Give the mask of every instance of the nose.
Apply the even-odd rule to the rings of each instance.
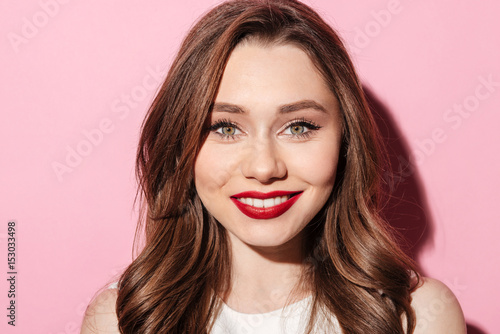
[[[257,180],[262,183],[268,183],[274,180],[281,179],[285,177],[287,173],[287,170],[285,162],[280,155],[279,149],[272,140],[260,140],[250,144],[240,152],[242,155],[241,171],[246,178],[252,178]]]

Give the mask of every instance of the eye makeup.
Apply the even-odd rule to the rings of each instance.
[[[290,121],[283,127],[285,129],[281,133],[291,137],[295,137],[300,139],[304,138],[308,138],[321,128],[321,126],[317,125],[314,121],[303,118],[297,118]]]
[[[293,139],[306,139],[313,135],[313,134],[322,127],[318,125],[313,121],[302,117],[303,118],[297,118],[287,122],[278,133]],[[242,132],[238,124],[226,118],[215,121],[208,129],[209,131],[217,135],[223,139],[236,139],[236,136],[240,135]]]
[[[212,124],[209,128],[208,130],[213,133],[219,136],[223,139],[227,140],[232,139],[234,140],[237,135],[239,135],[240,134],[236,132],[241,132],[241,131],[237,124],[233,122],[228,119],[220,119]]]

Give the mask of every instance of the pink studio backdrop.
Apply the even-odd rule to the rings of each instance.
[[[218,2],[210,0],[156,1],[96,1],[31,0],[22,2],[2,1],[0,5],[1,116],[0,121],[0,233],[1,249],[0,309],[6,314],[9,305],[7,275],[7,222],[16,221],[16,327],[9,326],[5,315],[1,316],[0,333],[77,333],[86,306],[93,294],[131,261],[133,236],[137,215],[132,206],[135,194],[134,159],[140,124],[148,106],[183,37],[196,18]],[[470,333],[497,333],[500,329],[498,324],[500,267],[497,258],[500,253],[498,195],[500,187],[499,169],[500,46],[498,16],[500,5],[493,1],[435,1],[385,0],[348,2],[344,0],[309,0],[309,4],[318,10],[340,33],[348,45],[374,108],[385,119],[381,123],[395,162],[394,195],[403,198],[397,205],[395,223],[406,227],[416,257],[426,275],[445,281],[458,297],[465,313]],[[438,315],[444,305],[438,298],[429,308],[428,319]]]

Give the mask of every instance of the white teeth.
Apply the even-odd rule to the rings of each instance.
[[[280,204],[286,201],[291,197],[288,196],[282,196],[280,197],[270,198],[262,200],[263,199],[249,198],[238,198],[239,201],[247,205],[253,206],[259,208],[267,208],[275,206]]]
[[[261,199],[253,199],[253,206],[259,208],[263,208],[264,206],[264,201]]]
[[[277,204],[275,204],[275,199],[273,198],[267,198],[269,199],[264,199],[263,204],[265,208],[271,207]]]

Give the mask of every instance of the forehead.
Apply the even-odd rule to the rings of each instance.
[[[333,93],[309,56],[298,46],[291,44],[265,44],[253,41],[246,41],[238,45],[232,53],[227,63],[221,82],[216,100],[225,102],[238,103],[257,100],[261,103],[267,102],[272,103],[284,104],[299,100],[317,100],[325,102],[335,98]]]

